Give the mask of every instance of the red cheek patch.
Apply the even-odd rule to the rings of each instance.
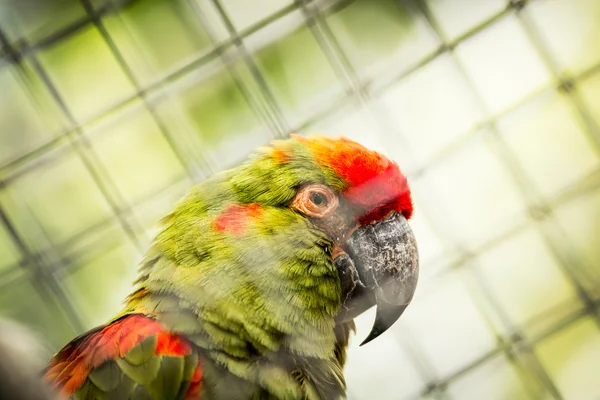
[[[236,236],[240,236],[244,234],[246,230],[253,220],[261,216],[263,212],[262,208],[258,203],[246,204],[248,205],[234,204],[226,207],[218,217],[213,221],[213,229],[218,232],[223,233],[232,234]]]

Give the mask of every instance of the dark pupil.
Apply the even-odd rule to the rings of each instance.
[[[325,196],[320,193],[315,193],[311,194],[311,200],[315,205],[319,206],[323,205],[326,201],[326,200]]]

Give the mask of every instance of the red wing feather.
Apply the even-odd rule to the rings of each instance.
[[[107,360],[116,360],[123,357],[134,347],[150,336],[155,335],[156,339],[155,356],[189,356],[192,351],[192,346],[186,339],[181,336],[164,331],[159,322],[152,318],[141,314],[132,314],[123,317],[107,325],[96,328],[74,339],[52,358],[47,368],[44,379],[65,396],[70,396],[81,387],[93,369],[98,367]],[[199,367],[195,371],[187,396],[189,399],[192,391],[198,395],[202,373]]]

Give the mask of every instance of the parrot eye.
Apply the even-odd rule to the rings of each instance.
[[[327,201],[324,195],[320,193],[316,192],[315,192],[311,194],[310,199],[313,204],[320,207],[321,206],[326,206],[326,203]]]
[[[291,206],[301,212],[309,216],[322,218],[331,214],[338,207],[338,199],[334,192],[327,186],[316,184],[308,185],[300,189],[293,201]]]

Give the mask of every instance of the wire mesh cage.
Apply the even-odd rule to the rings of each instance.
[[[408,177],[415,199],[413,226],[420,246],[422,277],[413,304],[389,333],[361,349],[353,342],[346,371],[349,399],[599,399],[600,385],[596,372],[600,362],[600,160],[600,3],[596,0],[259,0],[113,0],[0,0],[0,314],[18,320],[46,336],[48,356],[72,337],[105,321],[119,309],[160,220],[192,184],[241,162],[255,147],[293,132],[348,136],[397,160]],[[368,333],[373,313],[358,319],[358,336]]]

